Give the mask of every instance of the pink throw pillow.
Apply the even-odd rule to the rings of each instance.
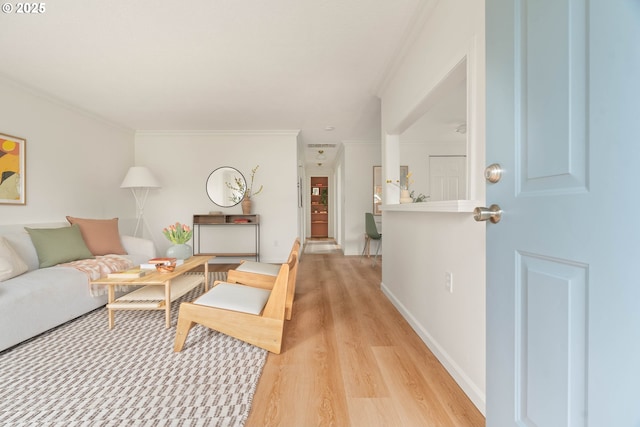
[[[127,253],[122,244],[120,237],[118,226],[118,218],[108,219],[85,219],[68,216],[66,217],[70,224],[78,224],[84,241],[91,253],[96,256],[111,254],[126,255]]]

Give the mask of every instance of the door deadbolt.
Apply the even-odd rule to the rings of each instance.
[[[495,163],[486,167],[485,171],[484,172],[484,176],[485,178],[488,182],[495,183],[499,182],[502,176],[503,171],[499,163]]]
[[[490,208],[484,207],[476,207],[474,210],[474,219],[479,222],[488,220],[494,224],[499,222],[501,218],[502,212],[501,208],[498,205],[494,204],[489,207]]]

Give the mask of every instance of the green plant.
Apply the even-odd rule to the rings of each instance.
[[[228,198],[234,203],[239,203],[242,199],[240,195],[244,196],[246,193],[246,184],[244,180],[239,177],[235,177],[235,186],[228,182],[225,182],[226,186],[232,191],[231,196]]]
[[[417,196],[414,196],[415,191],[411,191],[410,193],[410,197],[412,198],[414,203],[417,203],[426,202],[429,197],[421,193]]]
[[[321,191],[320,198],[320,204],[327,204],[328,192],[329,191],[325,188],[324,187]]]
[[[235,203],[239,203],[244,197],[248,199],[260,193],[264,189],[262,184],[257,191],[253,192],[253,190],[255,175],[260,165],[258,165],[251,170],[250,181],[249,185],[247,187],[245,180],[238,177],[234,177],[235,184],[225,182],[226,186],[233,191],[232,195],[230,196],[230,200]],[[239,197],[239,195],[243,195],[243,197]]]
[[[176,223],[165,228],[162,231],[166,238],[174,244],[183,244],[190,240],[193,234],[192,229],[188,225],[177,222]]]
[[[259,165],[256,166],[256,167],[252,169],[250,179],[250,183],[247,188],[246,195],[247,199],[260,193],[263,189],[263,185],[261,185],[259,189],[255,192],[253,192],[254,179],[256,172],[259,167]]]

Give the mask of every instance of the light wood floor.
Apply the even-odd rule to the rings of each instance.
[[[299,266],[293,317],[285,326],[283,352],[279,355],[269,354],[253,402],[247,426],[284,426],[288,427],[329,426],[347,427],[352,426],[455,426],[476,427],[485,425],[484,418],[380,290],[381,275],[380,260],[374,268],[370,260],[361,261],[359,257],[345,257],[338,253],[305,253]]]

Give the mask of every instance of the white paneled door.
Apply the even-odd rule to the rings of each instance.
[[[499,204],[503,211],[501,222],[487,224],[487,427],[640,426],[640,268],[640,166],[640,0],[486,0],[487,66],[487,163],[499,163],[504,171],[500,182],[487,184],[487,204]]]
[[[430,195],[430,201],[457,200],[462,200],[467,199],[466,190],[466,171],[467,167],[466,156],[429,156],[429,163]]]

